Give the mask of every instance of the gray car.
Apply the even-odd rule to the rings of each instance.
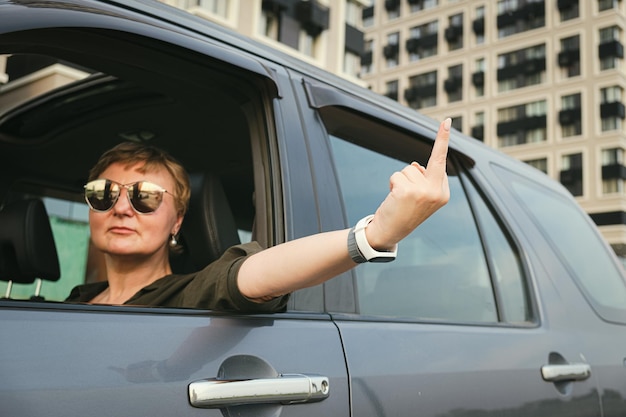
[[[0,62],[6,62],[7,83],[0,85],[0,273],[5,298],[0,301],[0,409],[2,416],[355,416],[622,416],[626,414],[626,289],[622,267],[587,215],[561,185],[534,169],[457,132],[452,133],[448,166],[452,200],[402,242],[395,262],[362,265],[320,286],[293,293],[286,313],[253,314],[153,307],[69,304],[63,301],[74,285],[101,279],[97,255],[91,249],[82,193],[89,169],[103,151],[124,140],[151,142],[175,155],[192,174],[192,204],[180,237],[186,251],[172,260],[176,272],[198,270],[235,243],[256,240],[265,247],[322,231],[346,228],[374,210],[386,193],[388,176],[408,162],[428,160],[438,123],[381,96],[210,23],[157,2],[71,0],[61,1],[0,0]]]

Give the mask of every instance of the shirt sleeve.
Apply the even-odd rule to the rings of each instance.
[[[285,311],[289,295],[286,295],[261,303],[250,300],[241,293],[237,284],[237,276],[240,268],[246,258],[264,249],[256,242],[250,242],[231,247],[218,259],[197,273],[183,291],[181,303],[184,307],[244,312],[249,313],[267,313]]]

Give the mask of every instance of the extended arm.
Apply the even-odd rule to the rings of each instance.
[[[251,256],[242,264],[238,277],[238,283],[241,293],[251,299],[261,301],[297,290],[319,284],[356,266],[349,255],[347,241],[349,229],[317,234],[294,240],[275,246]],[[414,162],[400,171],[393,174],[390,179],[390,192],[375,212],[374,218],[365,230],[368,243],[375,249],[382,251],[389,250],[447,202],[450,195],[446,170],[446,164],[451,120],[448,118],[441,123],[431,155],[426,168]]]

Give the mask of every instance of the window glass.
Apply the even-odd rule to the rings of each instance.
[[[626,287],[622,273],[610,255],[610,251],[586,216],[573,201],[538,184],[500,167],[495,167],[498,173],[497,177],[502,180],[517,198],[520,205],[530,214],[568,270],[570,276],[575,279],[599,314],[609,320],[626,322]]]
[[[486,248],[487,258],[490,263],[491,273],[496,283],[495,287],[499,295],[501,320],[511,323],[524,323],[532,320],[528,291],[524,278],[520,255],[491,212],[484,200],[470,181],[465,181],[465,187],[470,198],[477,218],[481,226],[482,233]]]
[[[450,175],[451,198],[448,204],[431,217],[400,243],[398,257],[394,262],[385,264],[363,264],[356,268],[358,299],[361,315],[401,316],[414,318],[444,320],[460,322],[494,322],[498,320],[492,286],[481,242],[473,216],[459,177]],[[407,162],[395,159],[331,136],[332,149],[349,222],[354,225],[359,219],[373,211],[385,197],[390,174],[404,167]]]

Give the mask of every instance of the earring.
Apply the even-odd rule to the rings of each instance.
[[[169,242],[169,246],[173,248],[177,246],[178,244],[178,242],[175,235],[173,234],[172,234]]]

